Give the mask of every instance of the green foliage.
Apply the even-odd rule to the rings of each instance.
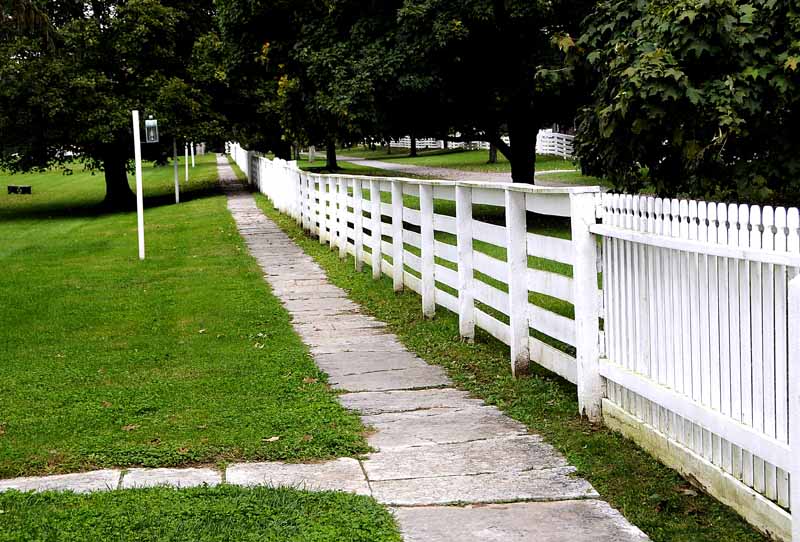
[[[661,195],[687,194],[696,197],[795,203],[800,187],[800,137],[796,128],[800,119],[800,71],[796,68],[800,57],[800,5],[797,1],[753,0],[688,0],[628,1],[615,0],[602,2],[587,22],[587,29],[578,43],[583,60],[596,77],[591,105],[583,111],[576,148],[587,173],[606,176],[620,189],[637,190],[649,183]]]
[[[262,116],[268,131],[282,133],[285,140],[316,144],[336,140],[346,143],[367,139],[385,140],[411,134],[445,136],[457,130],[467,137],[479,136],[491,139],[512,162],[524,166],[514,173],[515,180],[532,180],[535,137],[540,125],[572,119],[575,100],[572,69],[564,64],[565,52],[572,48],[579,23],[592,3],[587,0],[561,0],[554,2],[496,2],[492,0],[394,0],[386,2],[349,0],[250,3],[242,0],[221,0],[218,4],[229,78],[241,105],[250,104],[251,117],[242,116],[238,126],[259,151],[277,151],[276,136],[265,137],[252,122],[252,111]],[[520,150],[515,160],[510,147],[500,140],[501,132],[507,132]]]
[[[249,489],[227,485],[212,488],[204,487],[179,490],[167,488],[136,489],[79,495],[70,493],[47,493],[37,494],[12,492],[0,494],[0,541],[33,540],[58,540],[63,542],[114,541],[129,542],[190,540],[200,542],[256,541],[275,542],[399,542],[400,538],[392,515],[371,498],[344,493],[299,491],[293,489],[260,487]]]

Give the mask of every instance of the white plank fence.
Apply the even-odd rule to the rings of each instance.
[[[776,208],[602,194],[594,187],[552,188],[506,183],[480,183],[306,174],[293,163],[261,158],[230,143],[231,155],[255,185],[273,204],[342,256],[353,255],[358,268],[367,263],[376,277],[391,276],[395,289],[409,288],[421,295],[423,314],[431,318],[441,307],[458,315],[461,336],[471,341],[479,327],[509,346],[512,373],[525,372],[532,361],[576,384],[581,413],[618,430],[737,510],[756,527],[780,540],[800,542],[800,519],[791,517],[792,504],[800,501],[800,457],[800,217],[797,208]],[[528,232],[527,213],[570,218],[571,239]],[[540,293],[575,311],[569,319]],[[500,224],[485,221],[486,205],[497,210]],[[598,288],[598,273],[602,271],[603,289]]]
[[[574,136],[553,132],[550,128],[537,132],[536,149],[537,154],[558,156],[564,158],[572,158],[574,150],[573,145]],[[458,141],[450,141],[447,146],[452,149],[488,150],[490,146],[489,142],[479,141],[462,142]],[[417,149],[445,149],[445,141],[430,138],[417,139]],[[392,147],[411,148],[411,140],[408,135],[392,142]],[[509,137],[503,137],[504,142],[509,143]]]

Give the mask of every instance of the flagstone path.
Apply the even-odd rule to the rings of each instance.
[[[49,489],[84,491],[162,485],[185,487],[205,484],[282,485],[321,490],[342,490],[370,496],[393,509],[406,542],[476,542],[480,541],[593,542],[641,542],[649,539],[597,495],[589,483],[575,474],[575,470],[558,451],[499,410],[454,388],[442,368],[430,365],[406,350],[382,322],[360,312],[359,306],[347,298],[346,292],[329,283],[323,270],[258,209],[252,195],[237,180],[225,157],[218,157],[218,170],[231,212],[250,251],[265,272],[265,278],[293,318],[293,325],[334,388],[347,391],[338,397],[345,407],[359,412],[365,425],[373,429],[367,440],[376,451],[363,459],[345,458],[314,464],[238,463],[219,471],[211,468],[103,470],[94,472],[0,481],[0,489],[42,490]]]

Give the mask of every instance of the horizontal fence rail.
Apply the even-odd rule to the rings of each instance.
[[[800,215],[799,210],[603,194],[596,187],[551,188],[509,183],[480,183],[312,174],[299,170],[295,163],[263,158],[230,142],[228,151],[252,183],[282,211],[342,257],[353,256],[357,269],[370,265],[373,277],[390,276],[396,290],[407,288],[420,294],[423,314],[429,318],[442,308],[457,314],[461,337],[472,341],[478,328],[509,346],[513,374],[525,372],[533,361],[577,385],[580,412],[623,433],[736,510],[758,528],[779,539],[800,541],[800,521],[789,512],[800,499],[800,454]]]

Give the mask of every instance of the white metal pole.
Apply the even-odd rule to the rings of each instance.
[[[188,186],[189,176],[189,156],[188,143],[185,143],[185,177],[184,181]]]
[[[177,145],[176,140],[177,139],[173,138],[173,170],[174,174],[175,196],[175,200],[176,204],[180,202],[179,191],[179,181],[178,166]]]
[[[195,146],[194,142],[191,142],[191,158],[192,166],[194,169],[195,165]]]
[[[143,196],[142,177],[141,154],[140,126],[138,109],[131,112],[132,113],[134,144],[135,162],[136,196],[137,202],[138,239],[139,257],[141,261],[145,258],[144,230],[143,207]]]

